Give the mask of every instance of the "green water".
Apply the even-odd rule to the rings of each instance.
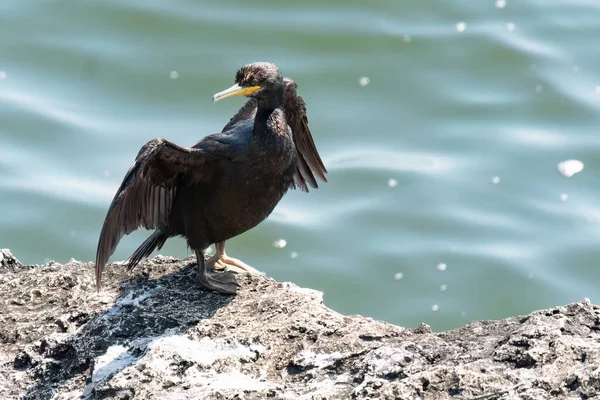
[[[410,327],[426,321],[436,330],[453,328],[475,319],[499,318],[587,298],[599,303],[600,271],[600,3],[592,0],[378,1],[38,1],[0,1],[0,244],[26,263],[93,259],[100,227],[113,194],[140,147],[151,138],[162,137],[188,146],[207,134],[219,131],[244,100],[234,98],[212,105],[212,94],[230,86],[238,66],[257,60],[272,61],[297,82],[308,106],[311,129],[329,172],[329,182],[310,194],[290,191],[265,223],[228,243],[228,252],[280,280],[324,291],[326,304],[344,314],[361,314]],[[141,230],[123,240],[112,260],[125,258],[148,234]],[[586,168],[569,179],[558,172],[557,163],[570,159],[582,160]],[[189,255],[183,240],[171,240],[160,253],[180,257]],[[281,238],[287,242],[284,248],[273,246]]]

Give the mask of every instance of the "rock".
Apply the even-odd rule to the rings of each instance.
[[[600,390],[600,308],[586,301],[498,321],[479,321],[449,332],[435,333],[426,325],[411,330],[359,316],[344,316],[324,306],[321,293],[256,275],[239,275],[242,286],[235,297],[202,290],[196,283],[193,259],[178,260],[159,256],[142,264],[132,275],[126,274],[121,264],[107,268],[100,293],[94,289],[93,263],[70,262],[64,265],[53,263],[32,268],[10,268],[0,273],[0,398],[49,399],[131,399],[158,398],[181,399],[417,399],[508,399],[593,398]]]
[[[14,257],[9,249],[0,249],[0,273],[7,271],[13,271],[14,269],[22,266],[22,264]]]

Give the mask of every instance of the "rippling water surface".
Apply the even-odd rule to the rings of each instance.
[[[436,330],[449,329],[475,319],[499,318],[586,298],[598,303],[600,282],[600,3],[591,0],[405,1],[184,1],[0,2],[0,247],[9,247],[24,263],[93,259],[100,228],[111,198],[141,145],[157,136],[190,146],[204,135],[219,131],[244,100],[236,98],[212,105],[212,94],[231,85],[237,67],[256,60],[272,61],[297,82],[308,105],[310,125],[329,172],[329,182],[310,194],[290,191],[265,223],[228,243],[228,251],[277,279],[324,291],[326,304],[345,314],[358,313],[411,327],[426,321]],[[123,259],[147,236],[142,230],[124,239],[112,260]],[[583,171],[569,178],[558,172],[557,164],[569,158],[583,161]],[[188,256],[184,241],[171,239],[161,254]]]

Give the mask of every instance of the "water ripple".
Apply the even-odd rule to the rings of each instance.
[[[4,90],[0,92],[0,102],[4,102],[10,106],[14,106],[19,109],[45,117],[51,120],[63,123],[67,125],[73,125],[79,128],[91,129],[93,126],[89,119],[67,109],[71,105],[63,103],[60,103],[56,100],[40,94],[30,94],[21,92]]]

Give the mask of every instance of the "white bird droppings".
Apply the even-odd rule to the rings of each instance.
[[[92,377],[92,382],[97,383],[105,381],[113,374],[130,365],[134,362],[136,358],[128,352],[127,348],[121,345],[113,345],[108,348],[104,354],[97,358]]]
[[[359,83],[361,87],[365,87],[369,84],[370,80],[368,77],[364,76],[359,79]]]

